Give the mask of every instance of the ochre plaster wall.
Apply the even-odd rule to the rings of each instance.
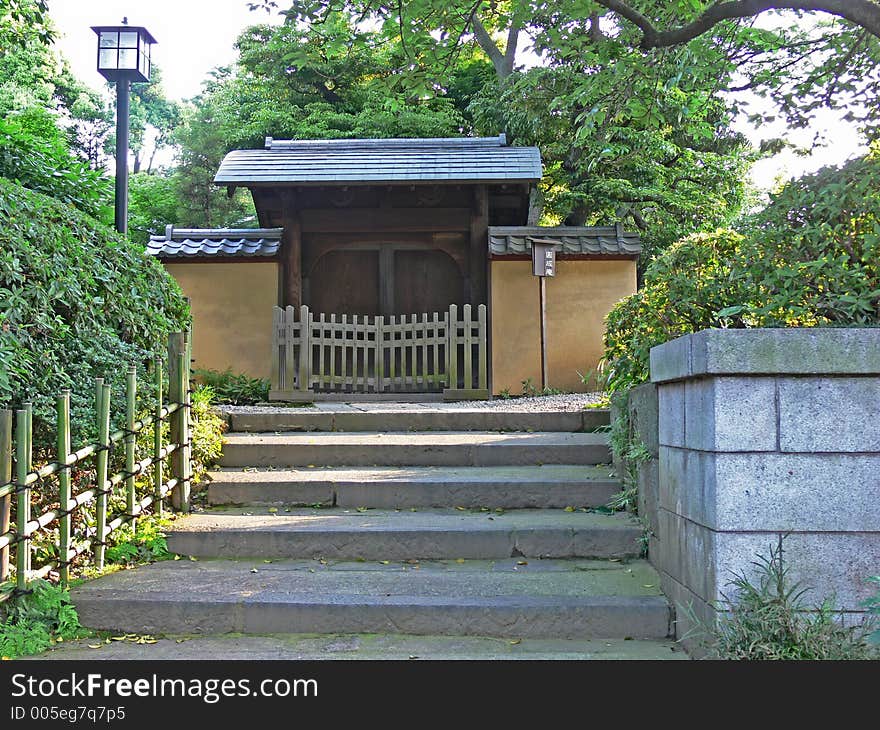
[[[230,368],[236,373],[244,373],[252,377],[269,378],[272,322],[272,308],[278,303],[278,268],[275,262],[188,263],[165,262],[166,268],[179,283],[185,295],[190,298],[193,316],[193,351],[194,367],[221,370]]]
[[[595,371],[603,352],[604,319],[616,302],[636,291],[636,261],[627,259],[609,260],[561,260],[557,261],[557,275],[546,280],[546,293],[548,368],[548,386],[565,390],[586,390],[578,374]],[[513,395],[522,392],[522,381],[530,377],[536,389],[541,387],[540,307],[538,278],[531,275],[531,261],[496,261],[491,262],[492,388],[495,395],[507,387]]]

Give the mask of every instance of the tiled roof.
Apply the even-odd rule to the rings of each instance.
[[[620,225],[604,227],[489,227],[489,244],[490,254],[494,256],[517,255],[531,255],[532,241],[551,242],[557,245],[559,255],[605,255],[638,256],[642,249],[638,233],[624,232]]]
[[[233,150],[224,159],[215,178],[216,184],[241,185],[288,183],[303,185],[434,182],[533,182],[541,179],[542,169],[539,150],[535,147],[507,147],[505,136],[486,138],[382,139],[332,140],[275,140],[267,137],[265,150]]]
[[[280,247],[282,228],[262,229],[177,229],[167,225],[165,235],[159,236],[153,235],[147,245],[147,252],[151,255],[166,258],[189,258],[219,256],[266,257],[275,255]]]

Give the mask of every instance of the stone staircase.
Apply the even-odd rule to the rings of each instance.
[[[659,589],[659,577],[640,555],[642,528],[627,515],[595,513],[620,487],[610,473],[607,433],[595,430],[607,422],[607,412],[520,413],[494,409],[455,410],[440,406],[336,406],[280,409],[231,414],[222,463],[207,489],[208,508],[179,521],[168,539],[169,549],[185,558],[112,574],[77,587],[72,594],[83,624],[97,629],[156,634],[369,634],[530,639],[575,641],[558,651],[568,659],[579,652],[577,642],[629,639],[644,643],[653,658],[671,647],[671,609]]]

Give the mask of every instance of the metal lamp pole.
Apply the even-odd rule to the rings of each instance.
[[[128,157],[130,138],[130,81],[126,78],[119,78],[116,83],[117,101],[116,130],[116,165],[115,188],[115,228],[121,235],[126,235],[128,227]]]

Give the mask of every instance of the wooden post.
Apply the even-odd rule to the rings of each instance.
[[[541,320],[540,324],[541,350],[542,380],[542,389],[548,388],[548,364],[546,334],[547,330],[546,315],[546,276],[539,276],[539,283],[540,314]]]
[[[458,309],[457,305],[453,304],[449,308],[448,314],[447,335],[447,363],[448,389],[458,389]]]
[[[487,315],[487,308],[485,304],[478,305],[478,388],[482,390],[488,389],[488,359],[487,354],[488,350],[487,343],[488,336]]]
[[[60,579],[63,586],[67,585],[69,581],[69,567],[68,562],[70,549],[71,529],[71,518],[67,513],[70,508],[71,494],[70,468],[62,468],[59,472],[59,503],[61,514],[59,521],[59,549]],[[65,465],[70,457],[71,447],[70,416],[70,390],[64,390],[56,399],[57,421],[57,461]]]
[[[302,239],[301,224],[297,208],[296,194],[292,191],[286,191],[281,194],[283,232],[281,245],[283,305],[298,307],[302,305]]]
[[[312,373],[312,351],[311,336],[312,322],[308,306],[302,305],[300,308],[300,341],[298,390],[303,391],[308,391],[311,387]]]
[[[470,224],[470,242],[468,263],[470,286],[470,291],[466,293],[471,304],[476,305],[485,303],[487,294],[488,244],[488,194],[486,185],[479,185],[474,187],[474,196]]]
[[[108,494],[104,492],[108,486],[108,478],[110,414],[110,405],[111,389],[110,385],[104,383],[102,378],[97,378],[96,383],[96,403],[98,442],[102,448],[97,454],[97,477],[96,485],[98,492],[96,499],[96,530],[95,563],[100,570],[104,567],[105,544],[107,533],[107,512]]]
[[[155,461],[153,474],[155,514],[161,517],[163,512],[164,471],[161,459],[162,443],[162,425],[161,414],[163,406],[163,371],[161,358],[156,358],[154,366],[155,370],[154,374],[156,391],[155,420],[153,428],[153,457]]]
[[[125,479],[126,509],[130,519],[132,532],[136,527],[136,522],[134,514],[136,500],[135,489],[135,478],[134,474],[136,438],[134,434],[137,383],[136,367],[132,365],[128,369],[126,381],[126,418],[125,427],[127,431],[125,438],[125,471],[127,475]]]
[[[31,455],[29,448],[29,438],[28,429],[30,424],[27,409],[19,409],[16,414],[16,430],[15,434],[16,454],[17,515],[16,580],[17,588],[22,590],[26,588],[29,569],[30,540],[27,534],[27,525],[30,520],[30,489],[26,485],[27,476],[30,469]]]
[[[189,429],[189,364],[187,360],[187,348],[184,333],[174,333],[169,336],[168,354],[169,360],[169,402],[183,405],[171,417],[170,443],[179,445],[172,454],[171,467],[172,477],[177,480],[172,493],[172,504],[174,508],[185,512],[189,511],[190,466]]]
[[[0,410],[0,485],[8,485],[12,480],[12,430],[13,412],[9,410]],[[10,493],[0,498],[0,535],[7,533],[10,528],[12,494]],[[0,583],[8,579],[9,569],[9,547],[8,545],[0,550]]]

